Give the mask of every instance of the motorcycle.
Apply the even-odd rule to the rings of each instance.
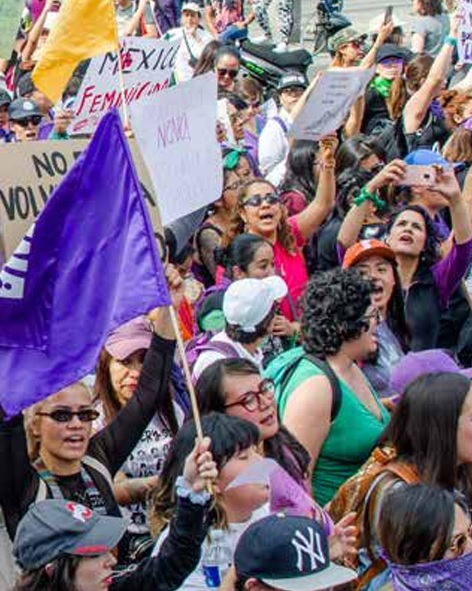
[[[307,75],[307,69],[313,63],[312,55],[306,49],[298,49],[293,51],[279,52],[273,51],[274,44],[256,44],[246,40],[240,43],[240,63],[243,74],[249,75],[259,81],[262,85],[264,89],[265,98],[270,98],[276,89],[281,76],[289,71],[295,71]]]
[[[313,48],[312,53],[315,55],[327,50],[329,38],[333,36],[339,31],[352,25],[351,21],[342,14],[343,0],[322,0],[317,4],[315,13],[309,23],[304,29],[302,41],[307,42],[313,42]]]

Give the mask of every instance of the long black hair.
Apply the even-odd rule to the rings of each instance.
[[[317,183],[314,177],[314,166],[319,146],[318,142],[310,140],[294,140],[287,157],[285,177],[280,188],[281,193],[295,190],[301,192],[309,202],[315,198],[317,187]]]
[[[12,591],[78,591],[75,583],[75,579],[78,567],[80,563],[85,558],[69,555],[63,555],[51,562],[47,572],[45,566],[43,566],[37,569],[23,572]]]
[[[249,265],[253,262],[255,256],[259,249],[263,245],[268,245],[273,248],[269,241],[262,237],[257,235],[244,233],[236,236],[226,248],[219,248],[215,249],[215,261],[225,269],[225,277],[232,280],[234,279],[233,267],[237,267],[247,274]]]
[[[228,376],[234,376],[261,375],[258,368],[251,360],[239,358],[240,359],[223,359],[215,361],[204,370],[197,381],[196,388],[200,402],[200,409],[203,414],[214,412],[225,413],[226,395],[224,388],[224,379]],[[284,426],[280,424],[277,433],[270,438],[263,441],[264,455],[275,460],[298,482],[303,482],[307,474],[310,457],[307,451],[303,446]]]
[[[438,372],[422,375],[409,385],[396,406],[391,419],[382,436],[382,441],[393,446],[399,458],[415,466],[419,472],[422,481],[429,484],[443,487],[449,490],[461,489],[469,495],[472,491],[472,469],[466,465],[458,466],[457,433],[460,417],[465,400],[471,387],[470,379],[460,374],[448,372]]]

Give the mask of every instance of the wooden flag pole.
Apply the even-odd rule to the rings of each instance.
[[[195,390],[192,379],[190,370],[185,353],[185,348],[182,336],[180,330],[176,312],[173,306],[170,304],[169,309],[173,329],[176,337],[179,354],[184,372],[190,397],[191,403],[197,434],[199,440],[203,440],[203,433],[199,408]]]
[[[125,130],[130,130],[130,125],[128,112],[126,104],[125,86],[124,79],[122,62],[121,57],[121,47],[119,47],[117,52],[118,60],[118,74],[122,103],[123,121]]]

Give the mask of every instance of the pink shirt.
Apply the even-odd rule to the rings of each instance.
[[[274,251],[275,265],[277,273],[284,279],[288,287],[288,296],[285,297],[281,305],[281,311],[285,317],[292,321],[300,318],[299,300],[302,294],[308,281],[308,275],[304,258],[301,250],[306,243],[300,232],[296,215],[288,219],[295,241],[295,252],[292,254],[283,248],[278,240],[273,247]]]

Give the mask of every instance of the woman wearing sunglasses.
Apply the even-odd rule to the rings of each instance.
[[[240,64],[239,51],[233,46],[224,45],[217,50],[215,57],[215,70],[217,75],[218,89],[219,91],[230,92],[234,92],[235,88],[235,81],[239,72]]]
[[[108,426],[92,436],[92,422],[99,416],[93,405],[92,395],[86,386],[80,382],[68,386],[32,407],[26,412],[26,425],[28,433],[28,450],[22,414],[7,422],[3,418],[0,422],[0,456],[3,460],[0,478],[0,502],[4,510],[9,534],[13,536],[19,519],[33,502],[47,498],[63,498],[78,502],[103,515],[117,516],[121,514],[113,492],[112,479],[133,450],[156,412],[157,400],[163,398],[168,388],[171,367],[174,354],[174,336],[167,309],[161,308],[155,312],[154,329],[151,345],[146,355],[134,395]],[[120,561],[127,551],[127,537],[120,544]],[[175,288],[180,289],[177,278],[173,276],[170,280]]]
[[[249,181],[240,192],[232,227],[224,239],[228,245],[235,236],[244,232],[254,234],[265,238],[273,245],[276,271],[286,281],[289,292],[282,302],[280,311],[292,322],[297,321],[299,316],[298,302],[308,279],[306,267],[302,249],[306,242],[318,229],[333,209],[335,197],[334,154],[337,144],[336,136],[329,136],[320,141],[320,168],[319,181],[315,199],[300,213],[289,218],[286,209],[272,184],[264,180]]]
[[[390,581],[380,591],[424,591],[428,590],[443,591],[454,589],[472,589],[472,548],[470,516],[464,498],[456,494],[437,487],[424,484],[397,487],[385,495],[379,521],[380,540],[390,572]]]

